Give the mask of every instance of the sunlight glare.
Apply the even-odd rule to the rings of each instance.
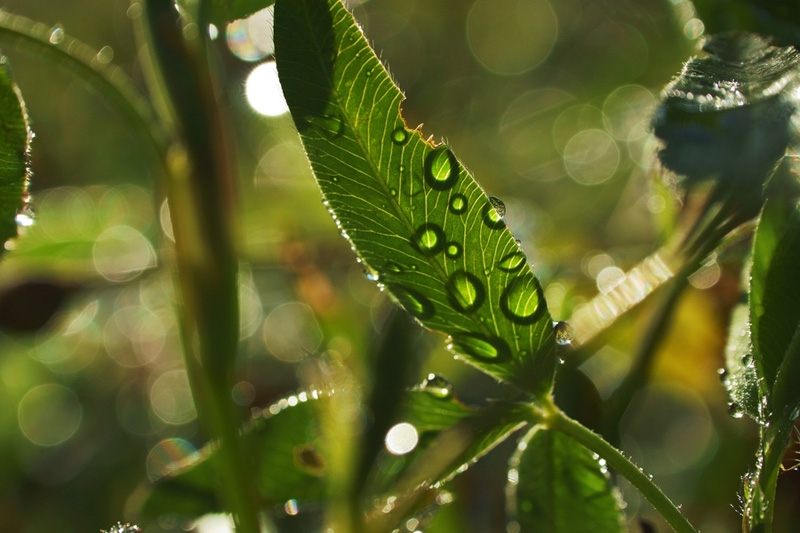
[[[289,109],[280,86],[276,64],[273,60],[256,66],[249,75],[245,84],[245,93],[248,102],[255,111],[266,116],[279,116],[286,113]]]

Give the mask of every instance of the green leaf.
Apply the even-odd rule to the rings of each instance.
[[[369,277],[377,280],[393,298],[426,327],[451,335],[449,347],[466,361],[501,380],[509,381],[539,396],[550,393],[555,365],[553,326],[540,285],[503,220],[503,204],[489,199],[447,145],[435,145],[423,139],[420,130],[408,130],[400,114],[401,95],[350,14],[338,0],[283,0],[275,6],[275,46],[281,84],[323,196],[343,235],[350,241]]]
[[[384,451],[378,458],[373,473],[373,480],[363,495],[372,503],[375,494],[383,494],[392,498],[391,512],[378,511],[370,513],[371,521],[384,523],[389,529],[410,512],[425,498],[429,488],[436,490],[523,426],[528,421],[529,407],[520,404],[497,402],[483,408],[468,408],[453,396],[447,383],[438,376],[432,376],[418,389],[408,391],[399,421],[413,426],[420,441],[410,454],[397,456]],[[382,509],[384,502],[380,502],[377,509]]]
[[[28,162],[31,134],[28,124],[28,117],[20,91],[10,75],[8,59],[0,55],[0,244],[17,235],[17,224],[15,218],[21,206],[23,197],[26,193],[29,175]],[[6,249],[0,246],[1,253]]]
[[[546,531],[550,533],[571,533],[590,530],[599,533],[626,531],[624,515],[620,508],[621,499],[610,481],[604,464],[586,448],[571,438],[555,431],[548,431],[541,427],[534,427],[521,441],[517,453],[511,458],[509,474],[508,503],[510,516],[519,523],[522,531]]]
[[[275,0],[207,0],[210,4],[210,11],[209,22],[218,26],[224,29],[225,24],[232,21],[245,18],[261,10],[271,6],[275,3]],[[198,0],[178,0],[178,3],[185,8],[191,8]]]
[[[315,418],[314,398],[317,394],[302,393],[282,400],[265,409],[263,418],[256,419],[244,438],[246,448],[252,451],[250,462],[262,507],[284,503],[292,498],[300,502],[324,500],[325,491],[326,460],[318,439],[319,433]],[[216,445],[207,445],[191,463],[160,479],[149,489],[140,507],[143,518],[156,518],[160,516],[177,514],[192,517],[208,513],[226,511],[214,495],[219,483],[217,472],[219,459]]]

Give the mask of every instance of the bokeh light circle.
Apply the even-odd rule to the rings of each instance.
[[[394,425],[387,433],[385,439],[385,444],[387,451],[394,455],[404,455],[409,453],[415,449],[419,441],[419,435],[417,429],[410,423],[405,422]]]
[[[515,75],[524,73],[534,68],[544,61],[554,46],[558,35],[558,20],[548,0],[477,0],[471,7],[467,21],[467,38],[470,49],[474,57],[484,68],[493,73],[503,75]]]
[[[164,373],[155,380],[150,389],[150,399],[153,410],[158,417],[167,424],[178,425],[189,422],[197,416],[186,372],[181,369],[175,369]]]
[[[36,387],[27,392],[20,401],[17,410],[19,427],[26,438],[34,444],[45,447],[57,446],[67,441],[75,435],[81,423],[83,415],[82,405],[73,391],[61,385],[55,384],[45,384]]]
[[[582,130],[574,135],[567,144],[564,151],[564,162],[567,172],[575,181],[584,185],[596,185],[608,180],[616,171],[620,161],[620,151],[614,139],[604,131],[596,129]]]
[[[289,110],[280,85],[276,63],[272,61],[268,61],[257,66],[250,72],[245,83],[245,93],[247,101],[257,113],[267,116],[279,116],[285,114]]]

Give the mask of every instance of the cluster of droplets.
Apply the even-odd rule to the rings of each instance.
[[[451,382],[440,375],[433,373],[429,373],[418,389],[427,393],[434,398],[445,400],[452,398],[453,394],[453,386]]]
[[[312,400],[316,400],[324,396],[330,396],[334,391],[324,392],[314,389],[310,391],[302,391],[298,393],[279,400],[264,409],[255,407],[251,411],[251,416],[253,419],[264,418],[269,418],[279,413],[284,410]]]
[[[140,533],[141,530],[138,526],[129,524],[123,524],[119,522],[107,530],[102,530],[101,533]]]

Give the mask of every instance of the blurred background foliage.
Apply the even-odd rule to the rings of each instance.
[[[37,223],[26,228],[0,266],[0,530],[14,532],[93,532],[131,516],[140,483],[163,474],[168,464],[203,446],[177,341],[168,214],[157,181],[157,159],[121,114],[68,68],[6,36],[0,42],[28,104],[34,132],[32,193]],[[488,192],[505,200],[507,221],[540,276],[554,317],[561,320],[599,291],[606,291],[665,239],[677,204],[655,184],[654,142],[648,128],[662,88],[698,48],[707,29],[687,0],[440,0],[352,0],[348,3],[407,98],[402,107],[408,125],[447,141]],[[237,383],[230,394],[244,412],[260,409],[303,386],[314,353],[361,361],[383,321],[388,299],[366,278],[323,207],[288,114],[271,94],[274,84],[270,10],[215,30],[238,147],[240,187],[237,238],[241,259],[242,324]],[[753,461],[755,425],[727,416],[726,395],[718,380],[729,310],[739,297],[739,266],[746,246],[713,256],[691,280],[649,378],[623,419],[622,446],[706,533],[738,530],[740,477]],[[91,1],[5,0],[4,9],[40,21],[98,48],[98,62],[114,61],[143,86],[130,19],[140,12],[126,0]],[[509,441],[451,483],[453,502],[442,509],[427,531],[504,532],[504,491],[507,458],[515,443]],[[591,425],[597,397],[608,398],[630,364],[630,348],[647,322],[646,304],[619,323],[593,349],[593,354],[558,391],[558,398]],[[421,332],[416,345],[420,380],[430,371],[452,380],[457,395],[470,404],[503,394],[491,380],[452,360],[441,338]],[[784,475],[777,522],[782,532],[799,523],[797,475]],[[188,524],[168,520],[142,525],[146,531],[226,531],[226,522],[211,518]],[[745,8],[726,18],[711,1],[698,2],[716,31],[755,17]],[[621,485],[629,514],[667,529],[623,480]],[[277,522],[282,531],[305,531],[288,516]]]

